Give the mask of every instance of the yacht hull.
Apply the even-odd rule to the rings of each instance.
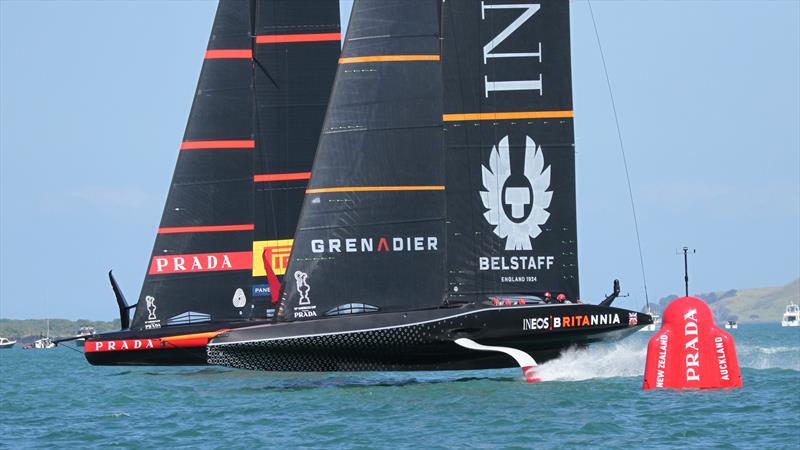
[[[116,332],[97,334],[87,338],[84,346],[84,354],[88,362],[94,365],[121,365],[136,366],[149,365],[168,366],[207,365],[206,345],[211,338],[222,331],[233,328],[253,325],[251,322],[204,323],[150,330],[125,330]]]
[[[496,306],[475,305],[398,313],[367,314],[321,320],[268,324],[231,330],[212,339],[208,346],[208,363],[244,369],[271,371],[366,371],[453,370],[501,368],[515,366],[515,361],[505,354],[473,351],[454,344],[457,338],[467,338],[484,345],[510,347],[527,352],[539,363],[555,358],[565,349],[600,341],[621,339],[653,321],[649,315],[618,308],[581,304]]]

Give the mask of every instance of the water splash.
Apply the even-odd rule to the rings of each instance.
[[[583,380],[622,377],[643,377],[648,342],[638,337],[615,343],[599,344],[583,348],[570,348],[558,358],[540,365],[535,372],[544,381],[579,381]],[[737,342],[737,353],[741,368],[762,369],[785,369],[800,371],[800,346],[774,346],[742,345]],[[734,336],[738,342],[744,337]]]
[[[563,353],[559,358],[545,363],[538,367],[536,373],[544,381],[576,381],[599,378],[628,377],[643,376],[646,357],[646,345],[639,340],[629,340],[611,344],[600,344],[585,348],[572,348]]]
[[[737,353],[742,367],[747,367],[757,369],[787,369],[796,371],[800,371],[800,346],[789,347],[787,346],[771,346],[743,345],[737,347]]]

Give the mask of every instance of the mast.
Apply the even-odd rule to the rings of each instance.
[[[554,292],[579,297],[576,235],[574,147],[569,36],[569,2],[552,0],[532,4],[516,0],[452,1],[426,0],[356,0],[301,216],[277,320],[305,320],[338,315],[345,311],[403,311],[473,301],[489,294]]]

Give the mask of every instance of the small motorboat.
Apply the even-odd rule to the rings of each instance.
[[[95,336],[96,332],[95,328],[90,326],[83,326],[85,327],[80,327],[76,335],[77,339],[75,341],[76,345],[83,347],[85,343],[87,337]]]
[[[738,323],[735,321],[728,321],[724,324],[724,328],[727,329],[738,329]]]
[[[785,313],[783,315],[781,323],[782,327],[796,327],[800,326],[800,305],[791,302],[787,305]]]
[[[6,338],[0,337],[0,349],[8,349],[13,348],[17,341],[15,340],[10,340]]]

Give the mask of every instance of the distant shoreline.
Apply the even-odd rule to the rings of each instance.
[[[13,338],[17,340],[19,344],[29,343],[47,333],[48,325],[48,319],[14,319],[0,318],[0,336],[8,338]],[[96,321],[84,319],[71,320],[65,319],[49,319],[50,338],[59,338],[75,336],[81,327],[92,327],[99,333],[120,330],[120,323],[119,319],[104,321]]]

